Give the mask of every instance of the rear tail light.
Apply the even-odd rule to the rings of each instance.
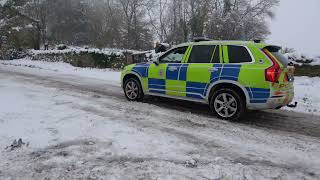
[[[282,71],[278,62],[277,61],[269,51],[265,49],[262,50],[268,58],[272,61],[273,65],[265,70],[265,80],[270,82],[277,83],[279,82],[279,79]]]

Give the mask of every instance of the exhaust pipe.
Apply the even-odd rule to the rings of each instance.
[[[298,104],[298,102],[294,102],[294,104],[288,104],[287,107],[292,108],[296,108]]]

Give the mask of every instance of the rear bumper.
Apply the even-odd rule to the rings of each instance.
[[[280,107],[286,106],[290,104],[293,100],[294,95],[290,93],[291,94],[286,94],[285,96],[279,97],[273,97],[269,98],[267,105],[268,105],[268,108],[273,109]]]
[[[281,95],[273,96],[268,99],[266,103],[261,103],[253,104],[253,103],[248,105],[248,109],[254,110],[271,109],[275,109],[281,107],[287,106],[288,105],[292,102],[294,97],[294,93],[292,92],[288,92]]]

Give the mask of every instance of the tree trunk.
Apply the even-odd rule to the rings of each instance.
[[[34,43],[34,50],[40,50],[41,38],[41,29],[39,24],[38,22],[36,29],[36,31]]]

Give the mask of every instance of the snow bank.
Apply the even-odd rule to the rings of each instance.
[[[112,84],[119,84],[120,80],[121,73],[119,71],[115,71],[111,69],[105,69],[87,68],[83,68],[75,67],[67,63],[61,62],[56,62],[36,61],[28,59],[18,59],[20,60],[0,61],[1,64],[17,66],[21,66],[25,67],[34,68],[46,71],[51,71],[68,75],[76,75],[82,77],[86,77],[98,79],[107,81],[111,83]]]

